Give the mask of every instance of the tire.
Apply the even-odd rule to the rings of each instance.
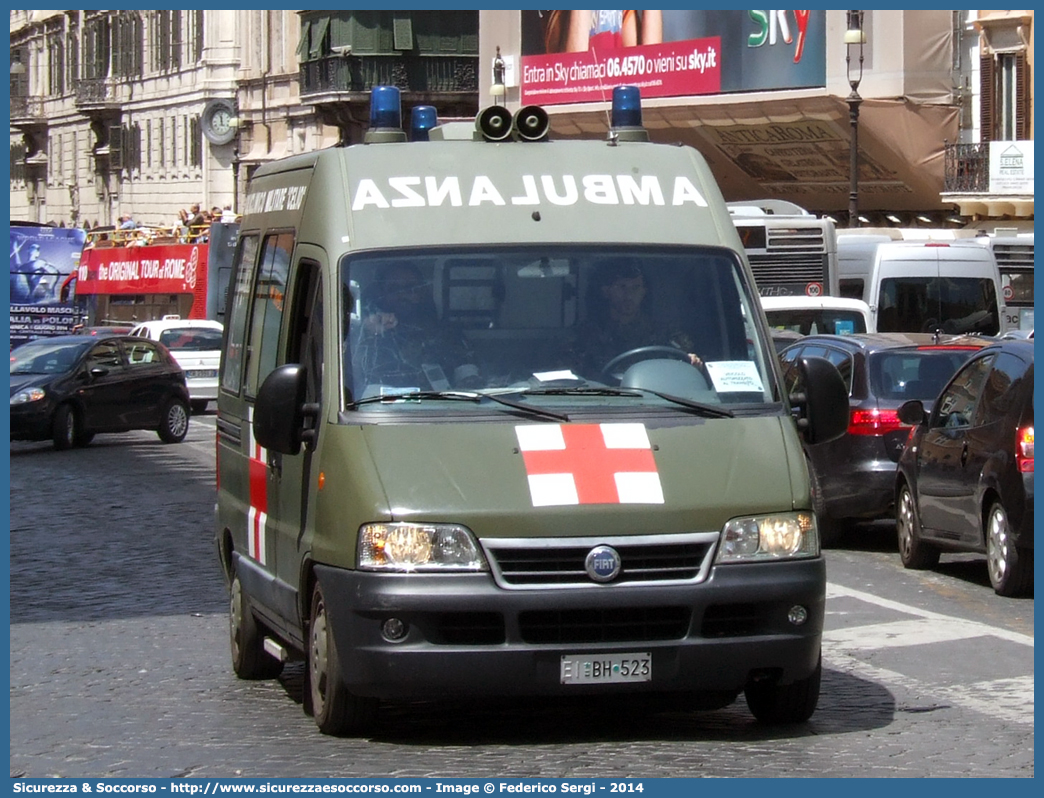
[[[822,672],[821,656],[814,671],[809,677],[786,685],[781,685],[774,681],[753,682],[747,685],[744,692],[747,705],[754,717],[760,722],[768,724],[793,724],[806,722],[812,715],[818,703]]]
[[[186,437],[189,423],[189,408],[181,399],[171,398],[166,404],[163,409],[157,433],[162,441],[169,444],[180,443]]]
[[[1020,549],[1015,544],[1006,511],[1000,502],[996,502],[991,505],[987,518],[985,533],[988,571],[991,584],[998,595],[1009,597],[1021,596],[1028,593],[1033,583],[1033,551],[1029,549]]]
[[[307,686],[313,717],[317,726],[322,733],[336,736],[355,736],[366,732],[372,725],[376,718],[378,703],[376,699],[359,697],[351,694],[345,686],[330,621],[321,587],[317,582],[313,591],[308,642],[307,671]]]
[[[810,459],[806,459],[810,482],[810,490],[812,502],[812,508],[816,516],[821,547],[825,548],[835,546],[839,542],[845,527],[843,521],[831,517],[827,511],[818,476]]]
[[[202,414],[206,411],[209,404],[209,400],[203,399],[191,400],[191,407],[193,414]]]
[[[905,568],[919,570],[931,568],[938,564],[940,556],[939,549],[921,540],[921,529],[915,501],[909,486],[904,482],[901,487],[896,507],[896,523],[899,554]]]
[[[243,591],[238,575],[233,575],[230,593],[229,627],[231,655],[233,670],[238,677],[245,680],[258,680],[275,678],[282,672],[283,663],[265,652],[263,646],[263,635],[253,615],[249,600]]]
[[[74,408],[68,404],[62,404],[57,408],[52,424],[52,439],[54,449],[59,451],[68,450],[75,446],[81,433],[81,424]]]

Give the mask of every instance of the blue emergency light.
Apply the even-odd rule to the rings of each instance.
[[[612,97],[610,141],[649,141],[648,133],[642,125],[641,102],[640,89],[636,86],[628,85],[614,87]]]
[[[410,139],[413,141],[429,141],[429,131],[437,125],[438,121],[436,107],[428,105],[420,105],[412,108],[410,120]]]
[[[612,96],[611,125],[615,128],[642,127],[641,101],[640,90],[637,86],[622,85],[614,88]]]
[[[371,93],[370,118],[370,128],[374,130],[402,129],[402,120],[400,90],[393,86],[374,86]]]

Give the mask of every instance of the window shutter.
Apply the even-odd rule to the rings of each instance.
[[[114,171],[118,171],[123,169],[123,151],[122,128],[118,126],[110,126],[109,131],[109,157],[110,169]]]
[[[1017,140],[1028,140],[1032,137],[1030,133],[1031,105],[1030,85],[1031,77],[1025,51],[1021,51],[1016,54],[1016,83],[1015,131]]]
[[[996,79],[994,58],[992,54],[980,56],[980,142],[986,143],[992,140],[996,122],[995,117],[995,109]]]

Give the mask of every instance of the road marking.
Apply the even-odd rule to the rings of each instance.
[[[838,647],[848,651],[891,648],[936,643],[981,637],[987,634],[985,625],[958,619],[916,619],[879,623],[823,632],[823,638]]]
[[[943,640],[985,636],[991,636],[1030,647],[1034,647],[1034,637],[985,624],[945,615],[887,599],[876,595],[829,583],[827,587],[826,598],[848,597],[930,621],[932,625],[916,626],[917,634],[929,634],[932,638],[906,642],[891,642],[891,636],[883,635],[880,641],[873,646],[858,646],[859,648],[876,647],[882,645],[910,645],[920,642],[938,642]],[[881,630],[889,626],[899,626],[898,635],[904,634],[903,625],[919,622],[898,621],[893,624],[878,624],[826,633],[840,641],[855,633],[855,629]],[[936,624],[949,630],[948,635],[938,636],[931,628]]]

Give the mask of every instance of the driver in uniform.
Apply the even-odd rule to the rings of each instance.
[[[649,312],[645,302],[647,287],[642,269],[631,259],[620,257],[607,262],[600,269],[601,280],[594,290],[592,312],[579,327],[577,339],[580,348],[576,360],[582,374],[592,377],[601,376],[606,365],[623,353],[649,346],[672,346],[688,354],[689,362],[696,367],[703,366],[700,358],[691,352],[693,346],[690,337],[681,331],[672,328],[662,319]]]

